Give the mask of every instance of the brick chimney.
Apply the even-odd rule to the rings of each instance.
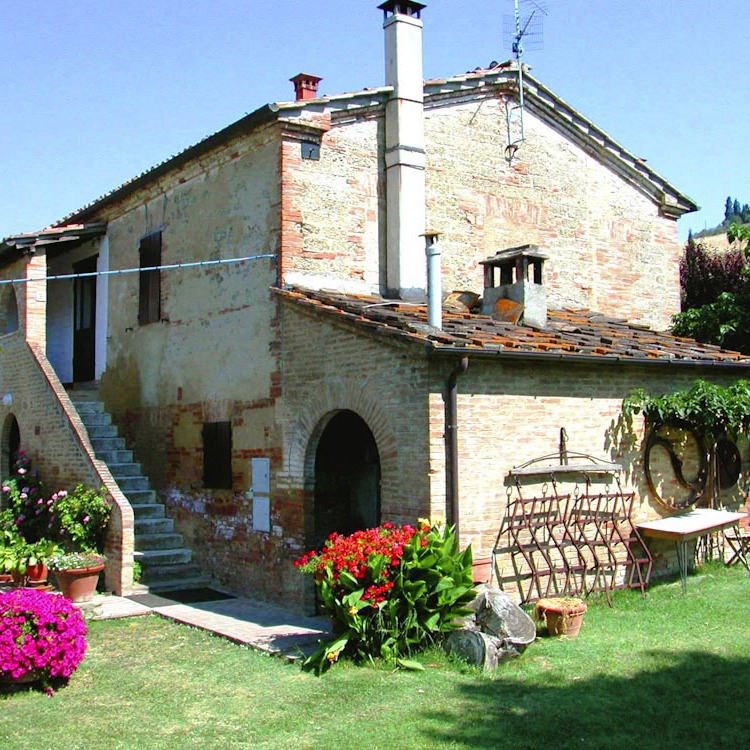
[[[426,292],[426,267],[422,235],[425,231],[425,147],[423,109],[422,24],[420,17],[424,4],[407,0],[388,0],[377,7],[384,11],[385,57],[386,85],[394,88],[386,104],[385,115],[386,219],[387,227],[386,266],[386,294],[407,300],[424,301]]]
[[[540,251],[536,245],[523,245],[498,252],[495,256],[480,262],[484,267],[484,291],[482,313],[493,316],[497,313],[503,316],[498,300],[510,300],[522,307],[521,315],[523,323],[544,329],[547,322],[547,305],[546,292],[543,282],[543,265],[548,256]],[[500,273],[499,284],[496,284],[496,268]]]
[[[301,73],[289,80],[294,84],[295,96],[296,101],[313,99],[317,98],[317,93],[318,85],[322,78],[311,74]]]

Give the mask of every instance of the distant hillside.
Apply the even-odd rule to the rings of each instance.
[[[750,224],[750,204],[742,203],[736,198],[728,196],[725,203],[724,219],[720,224],[715,227],[705,229],[693,234],[693,238],[702,240],[705,238],[725,234],[729,226],[734,223],[741,224]]]

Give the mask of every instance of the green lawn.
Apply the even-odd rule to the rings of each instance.
[[[155,616],[91,624],[89,654],[68,685],[51,698],[36,690],[0,691],[0,747],[15,750],[126,748],[358,748],[398,750],[404,748],[627,748],[631,750],[650,748],[742,748],[750,736],[750,575],[741,568],[712,567],[689,579],[686,597],[677,583],[652,587],[645,601],[635,592],[619,592],[611,609],[603,602],[592,602],[579,639],[539,639],[522,657],[493,674],[482,674],[433,652],[422,656],[426,672],[398,672],[385,667],[356,667],[344,662],[319,679],[288,664]]]

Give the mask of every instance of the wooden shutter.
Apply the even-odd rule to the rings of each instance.
[[[160,283],[161,275],[161,270],[140,271],[139,278],[139,324],[143,325],[148,323],[161,321],[161,287]],[[160,231],[143,238],[140,243],[140,269],[161,266],[162,235]]]
[[[231,422],[215,422],[211,423],[204,423],[202,432],[203,442],[203,483],[205,488],[216,489],[232,489],[232,445]]]

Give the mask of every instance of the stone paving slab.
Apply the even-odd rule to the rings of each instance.
[[[323,617],[308,617],[292,613],[282,608],[255,600],[238,598],[187,604],[166,604],[162,606],[150,607],[116,596],[96,597],[97,613],[94,619],[108,619],[153,613],[172,620],[208,631],[236,642],[273,654],[292,658],[311,653],[317,646],[318,640],[330,634],[328,620]]]

